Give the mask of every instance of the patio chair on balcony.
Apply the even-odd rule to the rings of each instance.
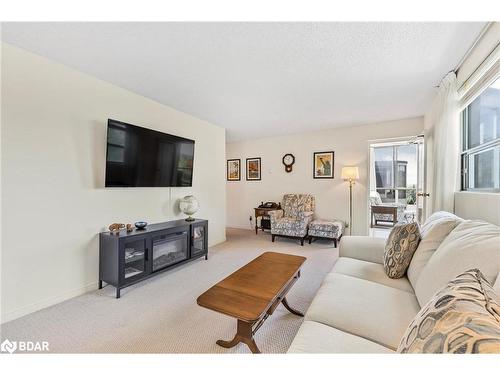
[[[404,220],[404,213],[406,208],[406,204],[400,203],[383,203],[379,193],[375,191],[371,191],[370,194],[371,223],[371,227],[394,226],[395,224]],[[384,225],[379,224],[379,222],[384,222]]]

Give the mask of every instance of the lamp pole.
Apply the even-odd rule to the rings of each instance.
[[[350,178],[349,181],[350,198],[349,203],[350,201],[349,219],[349,234],[352,235],[352,221],[353,211],[352,192],[354,182],[352,178]]]
[[[353,216],[353,197],[352,193],[354,184],[356,179],[359,179],[359,172],[358,167],[354,166],[347,166],[342,168],[342,172],[341,175],[344,181],[349,181],[349,234],[352,235],[352,230],[353,222],[352,224]]]

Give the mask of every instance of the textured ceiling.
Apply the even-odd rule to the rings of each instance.
[[[228,141],[333,127],[375,122],[422,115],[428,109],[435,92],[434,87],[449,70],[453,69],[480,33],[485,23],[3,23],[2,38],[5,42],[21,47],[195,116],[226,128]]]

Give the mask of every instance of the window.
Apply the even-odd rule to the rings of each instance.
[[[405,144],[400,143],[392,146],[373,146],[374,173],[375,183],[373,187],[379,194],[383,203],[396,203],[404,205],[415,203],[416,188],[417,182],[417,146],[415,143]]]
[[[462,136],[463,140],[462,145],[462,190],[495,191],[500,192],[500,78],[487,88],[471,103],[462,111]]]

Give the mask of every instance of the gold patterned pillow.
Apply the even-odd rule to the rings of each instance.
[[[436,293],[426,305],[419,312],[407,329],[397,349],[398,353],[500,353],[500,305],[492,287],[478,269],[473,269],[460,275],[448,283],[448,285]]]
[[[409,224],[396,224],[391,231],[387,240],[383,256],[384,269],[387,275],[391,278],[400,278],[404,276],[408,268],[419,243],[420,239],[419,227],[417,223],[411,223]]]

